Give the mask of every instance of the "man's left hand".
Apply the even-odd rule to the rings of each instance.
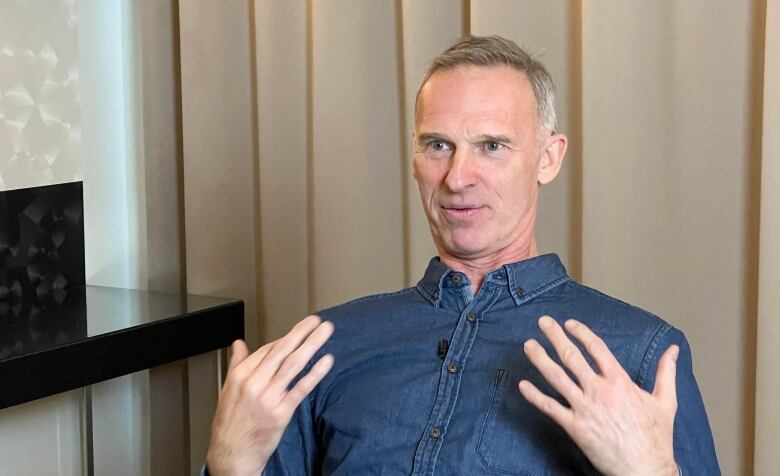
[[[519,384],[520,393],[533,405],[561,426],[598,470],[609,475],[678,475],[678,469],[674,459],[673,442],[673,426],[677,405],[675,379],[677,357],[680,349],[675,345],[669,347],[660,359],[653,393],[648,393],[634,383],[602,340],[582,323],[570,319],[565,324],[566,330],[579,341],[598,367],[598,372],[594,370],[557,322],[548,316],[539,318],[539,327],[553,345],[562,363],[576,378],[577,383],[553,360],[536,340],[525,341],[524,350],[529,359],[551,386],[563,396],[569,404],[568,408],[542,392],[528,380],[522,380]]]

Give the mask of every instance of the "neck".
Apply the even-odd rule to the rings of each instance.
[[[488,255],[475,258],[455,256],[443,250],[439,249],[440,261],[452,269],[463,273],[470,279],[472,294],[476,295],[483,283],[487,273],[504,265],[532,258],[538,255],[538,251],[535,239],[532,235],[530,238],[524,242]]]

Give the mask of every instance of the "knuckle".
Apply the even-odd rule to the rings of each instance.
[[[297,374],[297,371],[300,367],[300,358],[294,354],[291,354],[284,360],[279,369],[279,374],[286,376],[292,374]]]
[[[553,381],[556,386],[561,386],[568,382],[567,381],[571,380],[564,370],[559,368],[553,373]]]
[[[228,373],[225,380],[225,388],[238,388],[240,391],[245,383],[246,378],[243,372],[239,372],[234,369],[233,371]]]
[[[550,374],[548,378],[548,381],[552,387],[556,389],[560,386],[561,380],[560,373],[556,371]]]
[[[561,353],[561,359],[562,363],[569,367],[575,363],[578,351],[575,347],[571,346],[567,346]]]
[[[277,418],[277,410],[276,406],[272,404],[268,400],[262,399],[257,402],[257,409],[260,414],[263,415],[263,419],[269,422],[274,422]]]
[[[240,388],[242,394],[253,399],[261,396],[265,388],[265,386],[255,380],[244,380],[241,384]],[[260,404],[263,404],[262,399]]]

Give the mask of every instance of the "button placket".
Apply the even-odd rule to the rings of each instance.
[[[422,439],[418,444],[415,454],[412,475],[419,475],[428,474],[434,466],[444,440],[443,436],[453,416],[453,412],[458,399],[457,395],[461,380],[462,369],[461,365],[465,365],[476,337],[478,329],[477,308],[480,314],[490,309],[497,297],[497,291],[491,286],[487,293],[480,294],[480,300],[472,299],[461,313],[454,332],[451,338],[447,357],[452,358],[440,368],[439,385],[428,423],[427,438]],[[438,429],[438,437],[433,436],[434,429]],[[470,314],[474,316],[473,321],[469,318]]]

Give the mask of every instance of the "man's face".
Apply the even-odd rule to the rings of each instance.
[[[476,259],[513,253],[513,248],[528,246],[533,240],[533,228],[536,212],[539,184],[549,182],[557,173],[560,163],[550,165],[548,146],[551,142],[540,131],[537,118],[535,98],[530,83],[523,73],[508,67],[487,67],[466,66],[434,73],[421,90],[417,107],[414,143],[414,175],[417,181],[434,240],[440,253],[463,259]],[[560,157],[566,149],[564,136]]]

